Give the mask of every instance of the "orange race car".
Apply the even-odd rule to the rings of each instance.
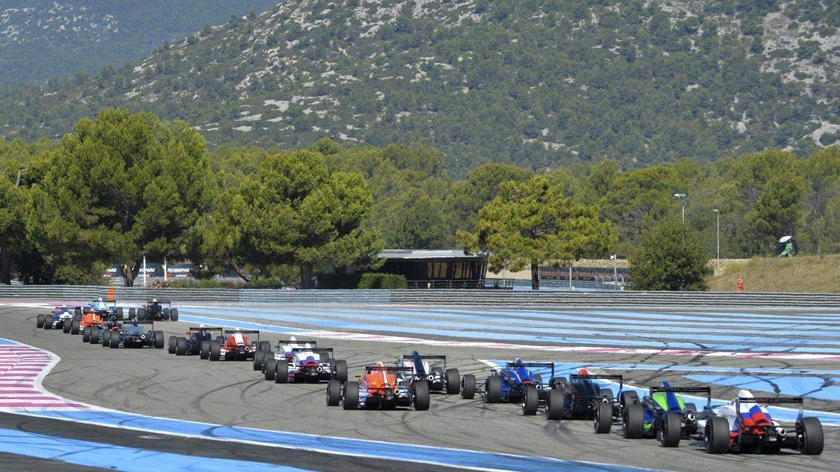
[[[377,409],[394,409],[398,407],[413,407],[419,411],[428,410],[430,405],[430,392],[428,383],[424,380],[418,381],[412,383],[399,380],[400,377],[411,378],[411,367],[385,366],[380,362],[365,367],[365,372],[361,377],[359,382],[351,381],[346,382],[342,393],[341,383],[335,379],[330,380],[327,387],[327,406],[338,406],[341,401],[345,410],[358,408]]]

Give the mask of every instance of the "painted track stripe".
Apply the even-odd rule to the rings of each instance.
[[[0,429],[0,452],[15,454],[73,464],[127,472],[147,472],[151,470],[160,472],[197,470],[211,472],[298,472],[306,469],[263,463],[177,454],[110,445],[97,442],[84,441],[9,429]]]

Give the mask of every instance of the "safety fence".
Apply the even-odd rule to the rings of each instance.
[[[695,309],[729,307],[763,307],[840,309],[840,294],[744,293],[701,292],[593,291],[574,290],[576,291],[458,290],[291,290],[164,288],[89,286],[0,286],[0,299],[10,300],[66,301],[85,302],[99,297],[120,302],[142,302],[154,298],[176,302],[302,304],[331,303],[335,304],[418,305],[548,306],[635,307],[679,307]]]

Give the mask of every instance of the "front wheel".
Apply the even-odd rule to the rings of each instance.
[[[451,368],[445,370],[446,386],[446,393],[452,395],[456,395],[460,393],[460,389],[461,385],[459,371],[455,368]]]
[[[349,381],[345,383],[344,387],[342,403],[343,409],[346,410],[357,409],[359,405],[359,386],[358,382],[353,381]]]
[[[175,354],[176,352],[177,341],[178,337],[173,335],[174,336],[169,336],[168,346],[168,350],[169,354]]]
[[[110,334],[110,342],[109,346],[112,350],[113,349],[119,348],[120,342],[120,333],[117,331],[111,331]]]
[[[51,315],[47,315],[46,317],[45,315],[45,319],[43,327],[46,329],[53,329],[53,325],[54,319]]]
[[[341,383],[336,379],[332,379],[328,382],[326,396],[327,406],[337,406],[340,404],[341,396]]]
[[[92,344],[99,344],[99,339],[100,331],[98,327],[91,327],[90,330],[89,339],[89,343]]]
[[[41,314],[38,314],[36,318],[36,327],[39,328],[43,328],[45,323],[45,315]]]
[[[563,417],[564,404],[565,400],[565,395],[563,391],[558,389],[549,389],[547,397],[547,420],[561,420]]]
[[[207,360],[210,354],[210,341],[202,341],[200,347],[200,359]]]
[[[74,319],[71,324],[70,334],[74,335],[78,335],[80,331],[80,321],[76,319]]]
[[[333,371],[333,375],[335,379],[342,384],[346,382],[348,378],[348,371],[347,362],[344,360],[334,360]]]
[[[176,356],[182,356],[186,355],[186,338],[184,337],[178,337],[176,343]]]
[[[275,362],[275,374],[274,379],[275,383],[287,383],[289,379],[289,365],[287,359],[281,359],[276,361]]]
[[[273,381],[276,374],[276,369],[275,362],[277,362],[273,359],[266,359],[262,364],[262,369],[264,376],[265,380],[269,381]]]
[[[637,403],[630,403],[624,411],[623,420],[624,423],[623,428],[623,435],[625,439],[639,439],[643,437],[644,433],[644,410],[643,406]]]
[[[90,343],[91,337],[91,327],[85,327],[82,332],[82,339],[83,343]]]
[[[169,313],[170,317],[170,321],[178,321],[179,317],[179,313],[177,308],[172,308]]]
[[[261,350],[255,352],[253,360],[253,371],[259,371],[263,369],[263,365],[265,352]]]
[[[154,331],[154,347],[157,349],[162,349],[164,346],[164,335],[163,331]]]

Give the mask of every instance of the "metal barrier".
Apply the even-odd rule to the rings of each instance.
[[[0,300],[84,301],[113,296],[117,301],[134,302],[146,301],[154,298],[172,300],[176,302],[201,302],[311,304],[323,303],[379,305],[397,304],[404,305],[550,306],[617,307],[684,307],[697,309],[727,307],[763,307],[840,309],[840,294],[745,293],[701,292],[674,292],[553,290],[549,291],[485,290],[290,290],[160,288],[89,286],[0,286]]]

